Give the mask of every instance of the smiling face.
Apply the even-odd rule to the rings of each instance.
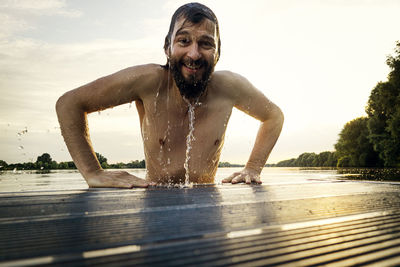
[[[174,76],[176,84],[181,92],[181,95],[188,99],[197,99],[205,90],[217,60],[217,50],[218,40],[216,32],[216,26],[212,21],[205,19],[195,24],[188,21],[184,18],[181,18],[176,21],[171,39],[171,46],[165,51],[169,58],[170,66]]]

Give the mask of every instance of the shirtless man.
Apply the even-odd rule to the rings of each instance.
[[[185,183],[185,174],[192,183],[213,183],[218,164],[227,124],[234,107],[261,121],[255,144],[248,161],[243,170],[223,179],[224,183],[261,183],[260,174],[270,153],[278,138],[283,124],[283,115],[280,109],[270,101],[245,78],[229,71],[213,71],[220,54],[220,40],[218,22],[213,12],[206,6],[196,3],[190,3],[179,8],[172,17],[169,33],[166,37],[164,48],[168,63],[164,66],[152,64],[131,67],[97,80],[66,93],[57,100],[56,110],[64,139],[75,164],[90,187],[118,187],[122,188],[145,187],[153,183]],[[97,111],[135,101],[139,116],[147,169],[147,174],[145,180],[123,171],[106,171],[102,169],[96,157],[90,141],[87,123],[87,113]],[[189,137],[190,148],[188,151],[186,142]]]

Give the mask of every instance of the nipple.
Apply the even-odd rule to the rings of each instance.
[[[162,146],[164,146],[165,142],[161,137],[159,140],[159,144]]]

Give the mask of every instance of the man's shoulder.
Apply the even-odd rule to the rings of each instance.
[[[215,71],[213,74],[211,81],[217,84],[226,85],[230,85],[235,84],[240,81],[245,79],[244,77],[234,72],[226,70],[221,70],[219,71]]]
[[[241,89],[239,88],[243,86],[243,85],[246,80],[244,77],[234,72],[225,70],[220,70],[222,71],[215,71],[210,81],[210,85],[217,91],[225,95],[227,94],[229,95],[234,94],[234,96],[236,95],[236,91]],[[232,89],[236,89],[237,90],[232,90]]]
[[[220,70],[218,71],[214,71],[213,75],[212,76],[213,79],[217,79],[219,81],[224,81],[232,78],[236,76],[237,74],[231,71],[225,70]]]
[[[167,71],[161,65],[153,64],[146,64],[144,65],[138,65],[129,67],[103,78],[107,79],[117,85],[118,87],[127,89],[131,94],[135,95],[135,98],[140,98],[142,99],[154,93],[166,79],[167,75]]]
[[[139,84],[143,87],[147,89],[151,89],[159,86],[161,82],[167,78],[167,70],[163,66],[156,64],[146,64],[144,65],[138,65],[126,68],[127,69],[122,70],[123,74],[119,76],[122,78],[127,79],[127,82],[130,83],[135,84],[135,86]]]
[[[133,74],[138,75],[143,75],[156,76],[161,75],[165,73],[165,67],[161,65],[152,63],[148,64],[147,64],[132,66],[125,69],[123,71]]]

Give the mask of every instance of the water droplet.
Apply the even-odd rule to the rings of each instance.
[[[195,105],[193,105],[188,101],[187,101],[189,108],[188,112],[189,118],[189,132],[186,138],[186,154],[184,166],[185,172],[185,186],[189,186],[190,185],[189,174],[189,167],[190,153],[192,142],[194,139],[194,132],[195,112]]]
[[[22,145],[17,148],[21,150],[25,148],[23,147]]]

